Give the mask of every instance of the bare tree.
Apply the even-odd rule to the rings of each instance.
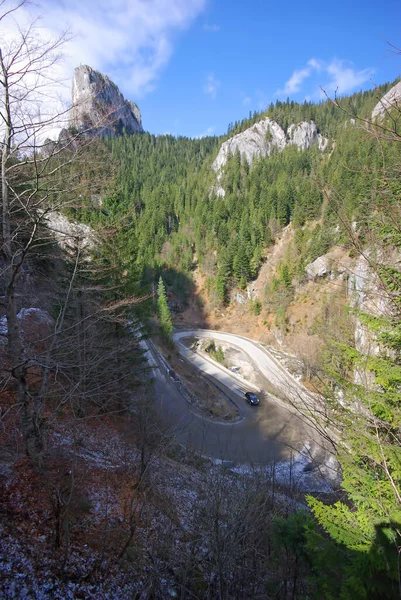
[[[35,419],[31,394],[29,389],[27,368],[18,317],[18,307],[16,292],[18,278],[29,255],[44,240],[39,238],[39,231],[53,190],[47,188],[46,183],[54,172],[60,168],[60,163],[53,164],[48,155],[41,156],[40,140],[46,131],[60,124],[60,119],[65,118],[63,111],[53,115],[43,110],[51,92],[53,72],[60,48],[66,39],[65,35],[50,41],[40,41],[33,22],[26,31],[19,30],[18,37],[8,43],[4,42],[0,49],[1,117],[2,135],[1,146],[2,230],[1,249],[4,262],[4,301],[7,323],[9,373],[16,387],[21,416],[21,426],[27,452],[32,458],[39,459],[41,448],[40,423]],[[7,2],[1,2],[3,13],[0,17],[0,22],[11,19],[16,11],[26,3],[22,2],[7,10]]]
[[[0,42],[1,187],[2,191],[1,277],[4,293],[1,298],[7,323],[6,376],[1,389],[12,383],[17,393],[17,405],[26,452],[36,464],[41,465],[43,460],[45,423],[43,405],[51,393],[55,411],[75,399],[70,408],[75,416],[84,415],[88,397],[97,411],[111,410],[111,405],[127,381],[127,372],[118,362],[121,349],[110,343],[110,332],[114,327],[124,328],[123,312],[137,300],[116,301],[116,294],[106,292],[107,271],[110,267],[104,259],[88,261],[82,233],[68,235],[68,265],[53,240],[59,214],[70,207],[79,207],[84,199],[98,191],[104,180],[99,174],[102,170],[104,150],[96,139],[97,132],[101,131],[101,123],[91,124],[91,131],[65,130],[69,122],[69,109],[60,102],[59,94],[61,83],[57,78],[57,66],[63,46],[69,38],[68,31],[53,39],[44,40],[34,20],[25,31],[18,28],[14,39]],[[44,348],[34,358],[28,354],[24,345],[19,312],[27,295],[21,293],[27,274],[36,270],[41,263],[52,299],[49,305],[57,314],[53,331],[43,342]],[[0,1],[0,24],[5,24],[26,4],[25,0],[13,5],[7,0]],[[57,142],[49,142],[48,136],[64,127],[64,131]],[[111,112],[102,116],[102,123],[110,120]],[[50,373],[58,372],[58,379],[50,379]],[[135,340],[131,340],[132,351],[136,353]]]

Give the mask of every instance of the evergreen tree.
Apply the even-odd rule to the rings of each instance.
[[[166,289],[162,277],[160,276],[158,284],[157,293],[158,297],[157,304],[158,314],[160,322],[162,333],[166,340],[171,340],[173,328],[172,320],[167,298]]]
[[[382,215],[379,220],[376,213],[367,216],[365,225],[369,230],[371,245],[370,252],[364,253],[377,284],[383,303],[380,316],[360,311],[357,316],[367,336],[371,336],[381,349],[371,353],[335,343],[331,349],[348,362],[348,370],[342,373],[331,373],[333,384],[344,392],[345,407],[336,407],[343,430],[338,455],[342,468],[342,487],[347,494],[347,502],[339,501],[331,507],[309,496],[309,503],[318,521],[336,542],[343,546],[346,557],[345,576],[341,597],[350,599],[369,598],[399,598],[401,587],[400,555],[401,541],[401,273],[398,265],[382,259],[401,249],[401,187],[397,180],[393,185],[386,180],[380,205]],[[387,314],[383,316],[383,306],[387,306]],[[355,384],[355,372],[358,376]]]
[[[184,137],[156,136],[148,134],[116,137],[103,143],[106,154],[110,150],[109,177],[116,173],[110,191],[102,190],[103,206],[99,211],[88,197],[87,210],[71,216],[95,226],[120,228],[116,235],[128,239],[128,244],[121,240],[120,247],[126,249],[121,261],[121,269],[128,284],[133,278],[138,284],[138,273],[142,273],[142,286],[150,286],[161,267],[165,268],[165,244],[169,243],[168,267],[188,273],[193,267],[193,256],[197,254],[200,267],[202,258],[212,253],[220,259],[223,249],[229,249],[229,276],[223,280],[212,270],[207,271],[219,285],[218,295],[240,281],[243,286],[250,277],[256,276],[261,262],[254,259],[254,249],[260,245],[263,257],[265,249],[289,222],[300,228],[310,219],[319,218],[326,184],[336,190],[343,199],[347,214],[355,219],[366,214],[370,197],[374,196],[374,174],[379,169],[380,152],[373,142],[366,143],[364,132],[349,125],[349,118],[327,101],[318,105],[277,102],[266,111],[230,125],[230,136],[242,131],[266,115],[283,125],[314,118],[322,135],[335,138],[336,146],[330,157],[316,148],[301,151],[291,146],[254,161],[250,167],[238,151],[230,155],[222,173],[221,184],[226,192],[225,198],[215,198],[210,192],[216,180],[211,165],[224,138],[212,137],[192,140]],[[351,96],[350,103],[366,116],[377,101],[377,93],[386,93],[388,86]],[[394,151],[389,145],[383,144],[383,157]],[[330,214],[332,230],[339,221]],[[231,278],[235,256],[235,277]],[[187,238],[184,249],[181,236]],[[233,242],[237,238],[244,243]],[[326,215],[329,204],[325,203]]]

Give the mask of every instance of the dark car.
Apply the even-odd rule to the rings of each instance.
[[[259,398],[254,393],[250,392],[246,392],[245,395],[245,397],[247,401],[250,405],[259,405]]]

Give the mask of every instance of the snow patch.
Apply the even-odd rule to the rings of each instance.
[[[332,492],[338,485],[340,480],[339,471],[339,467],[336,458],[332,455],[326,455],[323,460],[319,460],[311,442],[307,441],[304,445],[302,449],[293,456],[291,460],[281,461],[273,465],[262,466],[258,467],[247,465],[239,465],[237,466],[225,465],[223,461],[213,460],[214,464],[220,464],[239,474],[254,474],[256,470],[264,473],[268,476],[274,476],[276,480],[283,485],[288,485],[293,486],[304,492]]]

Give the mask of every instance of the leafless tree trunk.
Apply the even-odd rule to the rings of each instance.
[[[83,174],[83,159],[87,160],[85,167],[95,179],[102,166],[91,155],[97,136],[88,136],[88,131],[70,134],[51,144],[44,138],[57,129],[68,126],[69,110],[61,106],[58,95],[61,82],[55,81],[54,70],[62,48],[68,37],[67,32],[55,39],[43,40],[34,22],[25,30],[20,30],[16,38],[0,46],[0,122],[2,217],[1,240],[2,274],[4,281],[3,301],[7,325],[7,366],[9,377],[15,386],[26,453],[38,465],[43,467],[44,434],[43,405],[48,389],[50,371],[55,368],[55,357],[63,355],[67,362],[63,364],[64,374],[73,367],[71,356],[62,346],[66,339],[73,334],[80,381],[79,388],[81,398],[85,397],[88,374],[95,378],[96,364],[88,365],[89,353],[94,361],[100,361],[89,347],[89,322],[112,320],[112,310],[102,312],[98,303],[91,302],[83,286],[79,290],[79,276],[84,270],[79,241],[75,254],[75,267],[66,288],[52,338],[47,341],[48,350],[46,355],[35,361],[26,352],[22,338],[19,311],[23,306],[17,292],[23,275],[31,262],[48,253],[55,241],[48,219],[53,212],[57,213],[70,205],[78,205],[85,186],[97,186]],[[22,0],[6,11],[7,2],[0,2],[0,22],[5,23],[26,1]],[[71,323],[65,323],[73,302],[79,314],[72,333]],[[36,392],[32,387],[32,368],[41,369],[41,381]],[[92,127],[96,132],[100,124],[96,123]],[[108,120],[108,115],[102,115],[102,121]],[[90,310],[97,312],[95,317],[89,314]]]

